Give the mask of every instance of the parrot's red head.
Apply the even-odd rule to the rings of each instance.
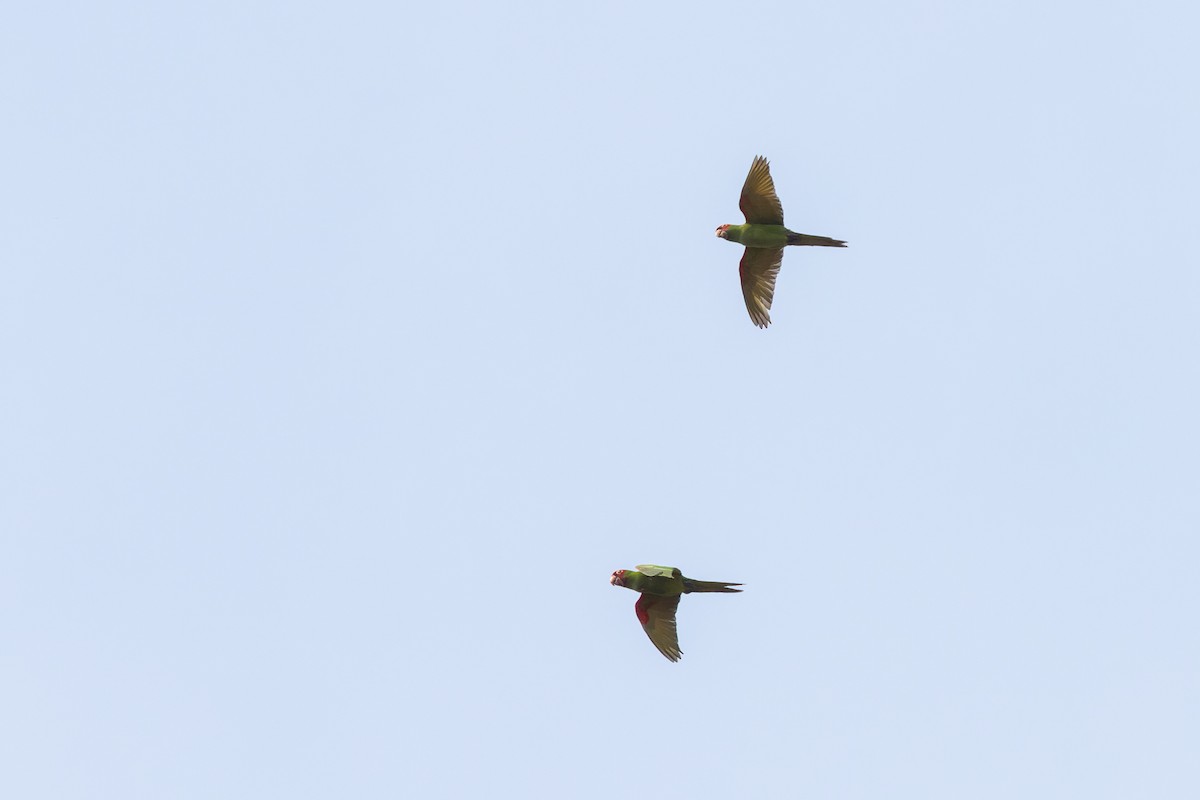
[[[613,572],[610,580],[610,584],[616,586],[625,586],[625,577],[626,570],[621,569]]]
[[[728,224],[723,224],[716,229],[716,236],[721,238],[725,238],[726,233],[731,226]]]

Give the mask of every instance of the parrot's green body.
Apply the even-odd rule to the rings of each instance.
[[[754,224],[749,223],[740,225],[730,225],[725,229],[723,238],[729,241],[741,244],[748,247],[765,248],[780,248],[789,244],[788,235],[792,232],[782,225]]]
[[[769,312],[773,299],[774,290],[785,247],[791,245],[846,247],[845,242],[828,237],[796,233],[784,227],[782,205],[776,193],[766,160],[760,156],[755,158],[742,190],[739,205],[747,221],[742,225],[727,224],[718,227],[716,233],[718,237],[744,245],[745,249],[739,269],[745,302],[752,321],[763,329],[770,324]]]
[[[679,648],[675,615],[681,595],[694,592],[740,592],[739,583],[700,581],[686,578],[678,568],[649,565],[639,565],[636,570],[616,570],[609,579],[612,585],[625,587],[638,592],[641,596],[635,605],[635,612],[652,642],[667,659],[677,662],[683,653]]]

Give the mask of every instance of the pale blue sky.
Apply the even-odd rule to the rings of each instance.
[[[1200,363],[1200,169],[1195,6],[1169,3],[819,3],[538,4],[206,3],[42,3],[10,8],[0,34],[3,170],[0,180],[0,481],[0,790],[10,798],[598,798],[654,790],[657,797],[970,798],[1200,797]],[[790,228],[849,240],[849,250],[790,249],[767,332],[749,323],[736,278],[740,248],[712,236],[718,223],[739,221],[737,194],[754,154],[768,156]],[[677,565],[693,577],[744,582],[743,595],[686,597],[679,612],[683,662],[663,660],[636,624],[633,593],[608,586],[610,571],[644,562]]]

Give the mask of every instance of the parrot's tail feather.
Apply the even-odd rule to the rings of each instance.
[[[724,592],[729,593],[742,591],[743,590],[730,587],[743,585],[739,583],[701,581],[684,578],[684,593],[701,592]]]
[[[787,236],[787,245],[808,245],[813,246],[846,247],[846,242],[828,237],[803,234],[788,231]]]

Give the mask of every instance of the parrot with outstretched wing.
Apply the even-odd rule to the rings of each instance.
[[[673,662],[678,661],[682,655],[678,641],[676,622],[676,613],[681,595],[694,592],[740,592],[739,583],[700,581],[685,577],[678,568],[649,565],[640,565],[634,570],[619,569],[613,572],[609,583],[630,589],[641,594],[635,605],[636,614],[651,641],[666,658]]]
[[[745,304],[752,320],[759,328],[765,328],[771,323],[769,313],[785,246],[793,245],[845,247],[846,242],[826,237],[797,233],[785,228],[782,206],[774,187],[767,160],[756,155],[742,189],[739,206],[747,222],[741,225],[725,224],[716,229],[716,236],[732,242],[743,244],[745,248],[739,269]]]

